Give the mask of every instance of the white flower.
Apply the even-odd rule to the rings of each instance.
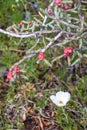
[[[55,95],[50,96],[50,98],[54,104],[55,104],[60,107],[63,106],[67,105],[66,104],[70,99],[70,94],[71,93],[67,92],[60,91],[56,93],[56,97]]]

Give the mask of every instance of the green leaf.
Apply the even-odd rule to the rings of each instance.
[[[48,60],[44,59],[44,61],[48,66],[52,67],[52,66],[49,62]]]
[[[18,1],[20,0],[15,0],[16,3],[20,2]]]
[[[81,58],[79,58],[75,60],[71,65],[72,66],[73,66],[77,63],[80,62]]]

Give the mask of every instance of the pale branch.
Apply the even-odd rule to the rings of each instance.
[[[28,50],[24,53],[27,54],[20,60],[13,65],[10,69],[10,70],[15,66],[20,64],[26,60],[28,60],[37,54],[41,52],[44,52],[52,46],[54,42],[58,40],[58,38],[59,38],[64,34],[69,34],[74,36],[70,39],[65,40],[61,43],[59,43],[59,45],[62,44],[61,45],[66,43],[69,42],[80,39],[82,37],[86,35],[87,34],[85,31],[83,34],[79,35],[73,33],[69,33],[65,31],[62,31],[56,35],[44,48],[32,51],[32,52]]]
[[[81,3],[86,5],[87,7],[86,3],[87,5],[87,1],[82,0]]]
[[[26,55],[19,61],[14,64],[11,68],[12,68],[16,65],[18,65],[22,63],[23,62],[28,59],[28,60],[37,54],[41,52],[45,52],[51,45],[52,47],[52,45],[56,40],[62,36],[62,34],[66,34],[68,32],[64,31],[62,31],[56,35],[49,43],[50,44],[47,44],[44,48],[40,49],[37,50],[32,52],[28,51],[26,51]],[[74,38],[73,41],[75,38],[74,36]],[[72,34],[73,34],[73,33],[72,32]]]
[[[0,29],[0,33],[1,33],[11,36],[11,37],[22,38],[37,37],[35,36],[41,34],[39,33],[44,34],[56,33],[60,31],[58,30],[44,30],[41,32],[41,31],[31,32],[20,33],[19,31],[19,33],[15,33],[3,30],[4,29]]]
[[[40,51],[43,52],[49,48],[58,38],[62,36],[62,34],[66,34],[67,36],[67,34],[73,36],[71,37],[78,35],[75,33],[70,32],[62,31],[59,33],[52,39],[51,40],[49,43],[50,44],[48,44]],[[27,55],[29,54],[34,52],[31,50],[38,44],[35,44],[32,48],[32,49],[30,47],[30,49],[26,51],[26,55]],[[38,51],[33,51],[36,52]],[[32,51],[32,52],[31,52],[31,51]]]
[[[65,31],[62,31],[54,37],[49,43],[50,44],[46,44],[48,45],[46,46],[42,49],[41,49],[36,50],[38,51],[32,52],[28,55],[24,56],[21,60],[15,63],[10,69],[10,70],[15,66],[20,64],[26,60],[28,59],[28,60],[32,57],[41,52],[45,52],[57,39],[61,37],[64,32],[65,34]]]
[[[87,38],[86,35],[87,37],[87,32],[85,32],[79,35],[76,34],[71,37],[67,38],[69,39],[64,39],[63,41],[51,46],[51,48],[59,46],[62,46],[73,41],[77,41],[82,38],[84,37]],[[66,33],[66,32],[65,31],[65,33]]]
[[[54,37],[49,43],[47,46],[42,49],[42,52],[45,52],[56,40],[61,37],[64,32],[65,34],[65,31],[62,31]]]
[[[47,18],[47,16],[45,16],[42,24],[42,29],[41,27],[40,32],[36,40],[36,44],[30,49],[30,51],[37,46],[38,43],[39,45],[41,34],[42,36],[43,28],[45,25]]]

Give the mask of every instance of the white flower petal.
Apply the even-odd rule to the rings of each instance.
[[[60,91],[56,93],[56,98],[59,99],[64,98],[64,92],[62,91]]]
[[[67,103],[70,99],[70,97],[71,97],[69,92],[65,92],[64,94],[66,102],[67,100]]]
[[[52,95],[51,97],[50,95],[50,98],[54,104],[56,104],[58,107],[58,102],[56,96]]]
[[[64,103],[65,105],[70,99],[70,93],[66,92],[64,92],[64,93],[61,97],[61,99]]]
[[[58,105],[63,106],[61,105],[65,106],[66,104],[70,99],[70,93],[69,92],[65,92],[61,91],[56,93],[56,97],[58,101]]]

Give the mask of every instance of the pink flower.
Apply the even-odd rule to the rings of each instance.
[[[61,6],[62,2],[62,0],[55,0],[55,4],[58,6]]]
[[[45,56],[44,53],[42,53],[42,52],[38,54],[38,60],[43,60]]]
[[[49,15],[53,14],[52,13],[52,9],[49,9],[48,12]]]
[[[8,72],[7,77],[7,78],[10,82],[10,80],[15,79],[15,74],[20,75],[21,71],[20,73],[20,69],[19,66],[15,66]]]
[[[70,9],[68,5],[64,5],[63,8],[63,10],[67,10]]]
[[[16,74],[20,75],[20,67],[18,66],[14,66],[12,69],[12,71],[18,73]]]
[[[63,7],[63,10],[68,10],[72,8],[72,3],[68,3],[70,4],[63,5],[62,9]]]
[[[13,72],[11,71],[9,71],[7,75],[7,79],[10,81],[13,77]]]
[[[21,21],[19,24],[20,26],[24,26],[24,22]]]
[[[71,47],[66,47],[64,50],[64,54],[66,57],[70,57],[73,51],[73,48]]]

